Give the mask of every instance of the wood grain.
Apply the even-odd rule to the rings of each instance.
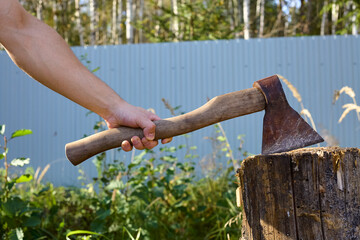
[[[359,185],[360,173],[360,149],[354,148],[307,148],[280,154],[262,155],[248,158],[244,160],[238,172],[241,188],[241,200],[244,211],[243,222],[243,234],[242,239],[250,240],[263,239],[275,239],[279,240],[290,239],[309,239],[313,240],[334,239],[345,240],[349,239],[356,240],[360,239],[360,189]]]
[[[244,115],[260,111],[265,109],[265,99],[261,92],[254,88],[243,90],[218,96],[214,98],[199,108],[191,112],[178,116],[157,121],[155,121],[156,127],[155,139],[162,139],[176,136],[191,132],[210,125],[233,118]],[[66,156],[75,166],[89,158],[101,152],[121,146],[122,141],[126,140],[130,141],[131,137],[136,136],[143,137],[143,133],[141,129],[137,129],[124,127],[111,129],[98,133],[68,144],[65,147]]]

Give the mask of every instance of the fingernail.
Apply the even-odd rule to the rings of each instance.
[[[147,139],[150,140],[154,140],[155,136],[155,134],[151,133],[149,134],[148,135]]]
[[[165,139],[163,140],[163,144],[164,144],[168,143],[172,141],[172,138],[168,138],[170,139]]]

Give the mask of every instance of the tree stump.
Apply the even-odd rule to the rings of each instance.
[[[239,197],[243,208],[242,233],[242,238],[247,240],[268,239],[281,240],[285,239],[308,240],[325,239],[330,240],[351,240],[360,239],[360,149],[354,148],[335,148],[307,148],[279,154],[253,156],[245,159],[237,173],[240,183],[241,193]]]

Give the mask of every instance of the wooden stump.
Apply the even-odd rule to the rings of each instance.
[[[360,149],[354,148],[307,148],[284,153],[265,156],[261,155],[247,158],[243,161],[238,173],[241,189],[240,200],[244,210],[242,223],[243,234],[242,239],[268,239],[281,240],[285,239],[308,240],[322,239],[331,240],[353,240],[360,239]]]

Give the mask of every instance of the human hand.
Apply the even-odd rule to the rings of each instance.
[[[124,100],[121,104],[114,108],[108,116],[103,117],[109,129],[116,128],[122,126],[137,128],[142,128],[145,136],[141,139],[137,136],[133,136],[131,139],[131,143],[128,141],[123,141],[121,145],[122,149],[127,152],[132,150],[133,146],[139,150],[148,149],[152,149],[158,145],[158,141],[154,140],[155,136],[155,130],[156,126],[153,121],[162,119],[155,114],[140,107],[137,107],[127,103]],[[160,143],[165,144],[171,142],[173,138],[169,138],[165,139],[162,139]]]

